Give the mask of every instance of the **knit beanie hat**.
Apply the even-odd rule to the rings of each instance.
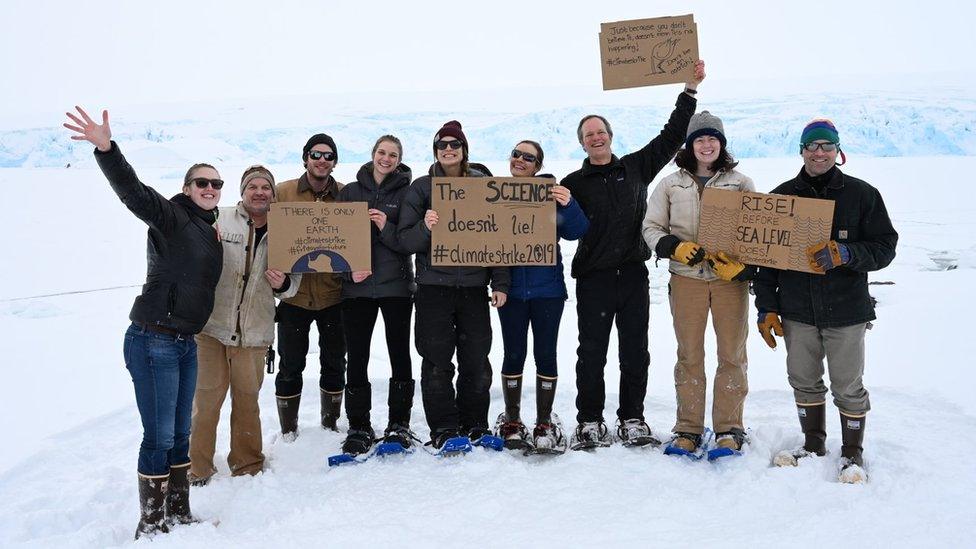
[[[328,135],[323,133],[319,133],[312,136],[308,141],[304,147],[302,156],[303,162],[307,161],[309,153],[314,146],[320,144],[324,144],[329,146],[335,154],[335,161],[338,162],[338,150],[334,141],[333,138]]]
[[[707,110],[693,115],[690,120],[685,145],[686,149],[691,150],[695,139],[702,136],[712,136],[718,139],[723,147],[727,144],[722,121],[717,117],[711,114]]]
[[[451,120],[443,125],[434,136],[434,143],[435,143],[445,137],[453,137],[463,143],[462,148],[463,154],[463,158],[467,160],[468,143],[465,134],[463,133],[461,123],[455,120]],[[433,145],[433,154],[436,159],[437,152],[436,145]]]
[[[272,194],[274,197],[275,193],[275,181],[271,172],[266,168],[260,165],[254,165],[245,170],[242,176],[240,188],[241,195],[243,195],[245,189],[250,181],[260,178],[265,179],[271,184]]]
[[[837,130],[833,123],[827,119],[814,119],[805,126],[801,135],[801,146],[819,140],[826,140],[832,143],[839,144],[839,135]]]

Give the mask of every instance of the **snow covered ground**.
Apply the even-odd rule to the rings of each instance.
[[[976,402],[972,397],[976,343],[969,326],[976,275],[976,210],[964,177],[976,169],[976,156],[877,158],[853,154],[844,170],[879,187],[901,237],[895,262],[871,279],[894,284],[872,286],[880,318],[868,334],[866,384],[873,399],[864,448],[871,482],[859,487],[835,482],[840,423],[832,406],[828,418],[828,457],[787,470],[769,467],[773,453],[801,442],[781,349],[770,351],[753,330],[749,342],[751,392],[744,413],[753,438],[745,457],[721,464],[693,463],[649,451],[621,448],[542,459],[478,451],[462,459],[435,459],[423,453],[330,470],[325,458],[338,451],[342,436],[317,429],[316,356],[310,354],[298,441],[288,445],[279,440],[271,377],[260,395],[268,471],[255,478],[229,478],[224,461],[229,448],[226,407],[218,439],[218,480],[193,492],[193,510],[208,522],[153,539],[154,547],[257,547],[286,544],[340,546],[381,542],[393,545],[576,546],[718,545],[773,547],[826,543],[840,547],[913,546],[970,546],[976,502],[976,474],[967,457],[976,454]],[[26,204],[6,209],[7,232],[0,244],[6,267],[0,292],[0,328],[6,339],[0,395],[0,424],[6,436],[0,469],[0,547],[128,546],[137,520],[136,456],[141,430],[120,348],[128,310],[145,274],[145,228],[120,205],[96,168],[0,168],[0,189],[16,189]],[[674,420],[673,366],[675,346],[666,296],[667,268],[663,263],[651,273],[651,369],[646,411],[653,430],[666,434]],[[556,410],[570,429],[574,424],[576,315],[572,296],[562,321]],[[744,160],[740,167],[765,191],[795,174],[802,162],[797,157]],[[374,426],[385,425],[388,360],[378,328],[370,374],[374,389]],[[166,194],[178,192],[182,166],[144,167],[132,161],[142,178]],[[616,343],[607,370],[607,418],[612,420],[617,398]],[[428,434],[417,391],[412,427],[422,436]],[[236,181],[246,162],[217,164],[227,181]],[[546,169],[561,177],[578,166],[578,161],[552,162]],[[273,167],[280,180],[300,174],[298,162]],[[417,173],[427,170],[429,151],[407,156]],[[497,331],[491,359],[497,373],[501,360],[501,338]],[[340,163],[337,178],[348,181],[359,165]],[[503,409],[497,381],[493,389],[492,418]],[[522,402],[531,420],[535,392],[529,387]],[[222,205],[236,201],[236,185],[227,186]],[[505,162],[488,163],[496,174],[505,173]],[[30,297],[83,290],[95,291],[48,297]],[[167,156],[164,147],[142,157]]]

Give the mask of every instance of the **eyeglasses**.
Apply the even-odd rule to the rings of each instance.
[[[835,143],[824,143],[810,142],[812,143],[807,143],[801,146],[807,151],[810,152],[814,152],[818,149],[822,150],[826,152],[833,152],[839,148],[839,144]]]
[[[513,149],[510,156],[514,159],[518,159],[521,158],[530,163],[534,163],[538,160],[537,156],[532,154],[521,151],[517,149]]]
[[[195,178],[190,180],[190,183],[194,184],[198,189],[205,189],[209,185],[215,190],[220,190],[224,185],[224,180],[219,179]]]
[[[448,149],[458,149],[463,148],[464,142],[459,140],[439,140],[434,143],[436,149],[442,151]]]
[[[336,157],[334,152],[326,151],[321,151],[311,150],[308,156],[313,160],[318,160],[323,159],[326,161],[333,161]]]

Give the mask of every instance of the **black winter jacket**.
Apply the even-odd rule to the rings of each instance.
[[[832,269],[821,275],[761,267],[754,283],[756,307],[762,311],[775,312],[784,318],[823,328],[851,326],[874,320],[876,316],[868,290],[868,272],[879,270],[889,265],[894,258],[898,235],[892,225],[880,193],[868,183],[844,174],[836,167],[821,196],[799,175],[773,189],[771,193],[835,200],[831,239],[846,244],[852,256],[848,264]]]
[[[509,293],[510,276],[508,267],[436,267],[431,265],[429,257],[431,240],[431,233],[424,222],[425,213],[431,206],[431,178],[445,176],[439,164],[435,163],[429,170],[429,175],[420,177],[412,183],[402,202],[398,235],[400,244],[408,251],[415,254],[416,270],[416,283],[441,286],[467,287],[487,286],[490,281],[492,291]],[[485,177],[484,173],[476,169],[471,165],[468,173],[468,177]]]
[[[371,222],[371,256],[372,274],[361,283],[353,283],[350,274],[345,272],[341,294],[343,298],[361,298],[410,297],[414,289],[414,274],[409,252],[400,245],[397,236],[401,202],[409,187],[412,178],[410,168],[402,164],[379,185],[374,181],[372,161],[360,167],[355,181],[344,186],[339,194],[339,202],[367,202],[370,208],[382,210],[388,217],[382,232]]]
[[[200,208],[186,195],[179,194],[168,200],[153,189],[142,183],[113,141],[111,150],[105,153],[95,150],[96,161],[113,189],[128,209],[149,226],[147,245],[147,278],[141,294],[136,298],[129,317],[132,321],[163,326],[185,334],[198,334],[206,324],[213,309],[215,292],[222,268],[222,247],[215,230],[216,210],[207,211]]]
[[[640,150],[618,158],[614,155],[609,165],[594,166],[585,158],[582,168],[566,176],[561,184],[567,187],[583,209],[590,222],[589,229],[579,242],[572,264],[572,277],[578,278],[591,271],[617,268],[630,263],[642,263],[652,255],[640,232],[647,207],[647,188],[656,176],[671,160],[684,142],[689,122],[696,109],[696,100],[682,91],[677,100],[675,107],[661,133]]]

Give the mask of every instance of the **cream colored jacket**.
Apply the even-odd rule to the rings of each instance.
[[[695,177],[683,168],[663,178],[649,197],[646,214],[642,226],[642,235],[649,247],[654,250],[659,240],[666,235],[671,234],[683,241],[697,242],[698,238],[701,199],[697,187]],[[755,192],[755,186],[750,178],[735,170],[718,172],[705,184],[706,188]],[[690,267],[671,258],[669,266],[670,272],[687,277],[710,281],[718,278],[706,262]],[[729,250],[705,250],[710,253]]]
[[[216,289],[214,309],[202,332],[228,346],[261,347],[269,346],[274,340],[275,297],[282,299],[293,296],[299,289],[301,274],[288,275],[291,283],[285,293],[275,294],[264,274],[268,267],[268,249],[267,232],[257,247],[253,245],[254,231],[249,222],[249,216],[241,203],[234,207],[220,208],[217,225],[223,249],[223,267]],[[243,278],[247,272],[247,284]]]

